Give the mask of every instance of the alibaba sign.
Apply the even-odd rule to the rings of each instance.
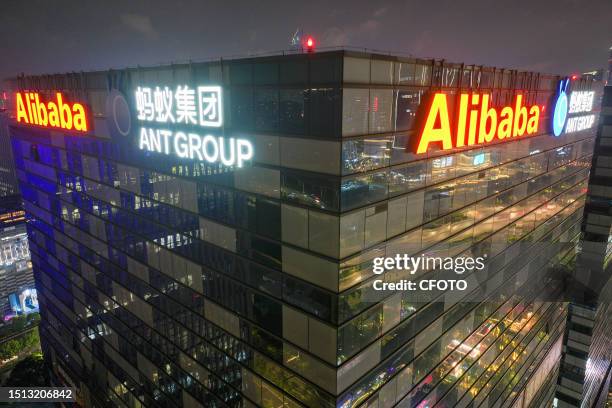
[[[38,93],[26,92],[16,92],[17,121],[25,124],[53,128],[57,128],[74,131],[85,132],[89,130],[89,126],[84,105],[77,103],[69,103],[65,101],[63,95],[58,92],[55,95],[55,100],[43,101],[41,97]]]
[[[512,105],[496,108],[490,106],[490,94],[461,93],[458,98],[459,104],[456,114],[451,117],[449,110],[449,98],[455,98],[455,96],[442,93],[434,93],[424,119],[418,133],[414,149],[417,154],[425,153],[429,148],[430,144],[438,144],[445,150],[466,146],[491,143],[496,139],[507,141],[514,138],[532,135],[538,132],[541,108],[536,105],[528,107],[523,104],[524,96],[520,94],[516,95]]]

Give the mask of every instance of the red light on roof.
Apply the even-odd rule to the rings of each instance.
[[[578,79],[577,78],[577,75],[572,75],[571,79],[574,80]]]
[[[313,37],[312,36],[308,36],[304,42],[305,47],[307,52],[313,52],[314,50],[315,45],[315,41]]]

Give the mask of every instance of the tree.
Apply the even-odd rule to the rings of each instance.
[[[22,330],[26,327],[27,321],[26,322],[26,317],[22,315],[20,315],[11,319],[11,328],[14,332],[18,332]]]
[[[44,362],[43,357],[41,353],[34,353],[16,364],[5,383],[4,386],[17,387],[41,387],[50,385],[49,374]]]
[[[30,324],[37,324],[40,322],[41,318],[40,314],[36,312],[35,312],[27,315],[26,316],[27,322]]]
[[[35,327],[34,329],[26,333],[22,336],[19,338],[21,345],[22,349],[30,348],[36,345],[40,342],[38,330]]]
[[[20,341],[14,339],[0,344],[0,358],[4,359],[8,359],[18,354],[22,350],[22,346]]]

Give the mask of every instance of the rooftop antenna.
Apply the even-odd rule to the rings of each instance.
[[[303,35],[304,37],[303,31],[301,28],[297,28],[291,39],[291,47],[294,49],[301,49],[302,47],[302,41]]]

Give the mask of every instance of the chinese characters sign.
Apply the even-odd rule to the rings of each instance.
[[[223,123],[222,96],[221,88],[217,86],[200,86],[196,89],[180,85],[173,89],[166,87],[137,87],[135,96],[137,116],[140,121],[173,124],[198,125],[204,127],[221,127]]]
[[[203,161],[210,163],[221,163],[221,165],[242,167],[244,162],[253,158],[253,148],[251,142],[245,139],[219,136],[208,134],[201,135],[193,131],[193,127],[212,128],[221,128],[223,124],[223,111],[222,88],[218,86],[200,86],[193,88],[186,85],[180,85],[175,88],[165,87],[137,87],[135,94],[135,103],[137,118],[143,125],[139,131],[138,148],[142,150],[175,156],[179,158]]]
[[[570,93],[568,99],[567,90],[569,83],[569,79],[565,79],[560,81],[557,95],[555,100],[552,121],[552,131],[554,136],[559,136],[564,133],[571,133],[585,130],[591,128],[595,121],[595,114],[583,114],[593,111],[594,91],[574,91]]]

